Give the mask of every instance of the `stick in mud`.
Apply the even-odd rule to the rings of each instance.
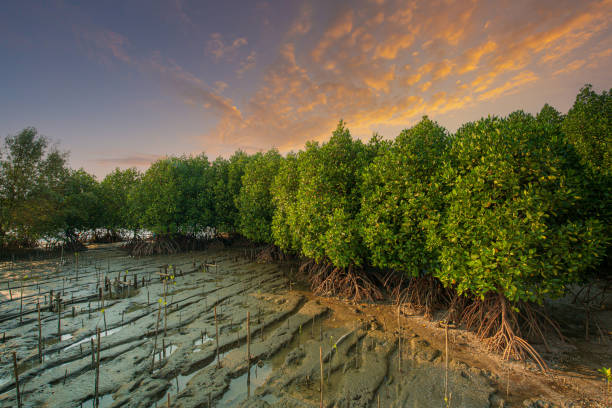
[[[311,338],[314,339],[314,332],[315,320],[315,316],[313,315],[312,319],[311,334]]]
[[[91,366],[92,370],[95,369],[95,346],[94,339],[93,337],[89,340],[91,340],[91,360],[92,358]]]
[[[154,369],[154,364],[155,356],[157,341],[158,333],[159,323],[161,312],[161,301],[159,304],[158,310],[158,314],[156,323],[155,336],[154,345],[152,362],[152,366],[151,371],[155,370]]]
[[[95,387],[95,397],[94,402],[96,407],[99,407],[99,401],[98,397],[99,387],[100,365],[100,340],[101,336],[100,334],[100,330],[98,327],[97,332],[97,357],[96,366]]]
[[[170,392],[168,392],[167,397],[167,407],[170,408],[171,404],[170,406]]]
[[[23,306],[23,278],[21,281],[20,299],[20,324],[22,324]]]
[[[215,319],[216,339],[216,348],[217,364],[217,368],[221,367],[220,363],[219,350],[219,331],[218,326],[217,309],[215,305],[214,310]]]
[[[42,333],[41,324],[40,309],[40,305],[37,301],[38,322],[38,350],[39,362],[42,363]]]
[[[18,373],[18,369],[16,353],[17,352],[13,351],[13,358],[14,372],[16,388],[16,392],[18,407],[21,408],[22,406],[20,395],[19,380]]]
[[[448,367],[449,363],[448,358],[448,322],[447,320],[445,327],[445,393],[444,400],[446,405],[448,405]]]
[[[250,397],[250,365],[251,367],[250,360],[250,313],[251,312],[247,311],[247,319],[246,323],[247,333],[247,370],[248,368],[247,375],[247,397]]]
[[[401,335],[401,331],[400,312],[400,308],[398,303],[397,313],[398,329],[398,369],[399,373],[402,373],[402,362]]]
[[[61,300],[58,293],[57,299],[58,317],[58,341],[61,341]]]
[[[324,380],[323,365],[322,352],[322,348],[320,345],[320,374],[321,378],[320,383],[320,408],[323,408],[323,392]]]

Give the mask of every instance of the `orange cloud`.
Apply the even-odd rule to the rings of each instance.
[[[464,57],[465,61],[458,71],[459,74],[464,74],[473,71],[477,69],[480,61],[483,56],[492,52],[496,50],[497,44],[493,41],[490,40],[482,44],[467,51]]]
[[[323,36],[312,52],[312,56],[315,61],[319,61],[323,55],[332,44],[339,39],[350,33],[353,27],[353,12],[350,10],[342,14],[335,20],[331,27],[327,29]]]
[[[482,101],[489,100],[498,98],[503,95],[508,95],[514,93],[518,91],[520,86],[536,81],[539,78],[536,74],[530,71],[526,71],[520,73],[509,80],[502,85],[498,87],[492,89],[479,95],[477,100]]]

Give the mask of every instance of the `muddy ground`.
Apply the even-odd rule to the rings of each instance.
[[[323,364],[323,399],[325,407],[605,407],[603,382],[596,369],[612,364],[610,306],[597,313],[602,331],[588,340],[581,339],[580,310],[565,303],[556,308],[568,318],[565,326],[576,331],[564,344],[551,342],[548,351],[541,349],[552,369],[544,374],[531,363],[507,362],[486,351],[475,337],[459,328],[444,329],[436,320],[430,322],[417,315],[400,315],[399,324],[396,309],[390,304],[367,305],[314,296],[293,282],[294,265],[252,263],[242,248],[220,248],[171,256],[159,256],[135,259],[113,244],[91,246],[76,259],[73,255],[62,259],[0,264],[0,407],[17,406],[12,351],[17,353],[20,390],[25,407],[93,407],[96,370],[92,360],[92,340],[101,329],[99,394],[101,407],[160,407],[169,405],[173,407],[316,407],[320,404],[321,360]],[[247,387],[247,311],[250,315],[250,387]],[[62,311],[50,310],[49,291],[61,294]],[[37,301],[41,306],[42,363],[39,359]],[[110,291],[104,290],[104,305],[98,294],[106,277],[114,282]],[[175,277],[165,286],[159,276],[166,271]],[[116,278],[133,285],[117,285]]]

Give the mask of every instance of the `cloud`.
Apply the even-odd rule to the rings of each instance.
[[[535,86],[543,81],[556,81],[560,75],[581,75],[584,70],[605,65],[612,53],[609,40],[612,0],[545,0],[530,3],[527,14],[524,3],[505,1],[503,13],[498,4],[473,0],[458,1],[432,0],[427,2],[391,0],[382,1],[356,0],[349,9],[342,5],[314,0],[301,5],[290,20],[278,25],[286,31],[278,33],[277,42],[263,50],[254,47],[243,37],[227,37],[218,33],[207,36],[207,53],[229,72],[249,80],[249,93],[241,93],[233,78],[209,78],[207,82],[182,68],[178,63],[158,55],[142,58],[126,52],[132,48],[125,37],[106,34],[95,36],[88,41],[95,48],[105,48],[104,56],[112,61],[121,61],[156,75],[185,101],[201,106],[215,116],[214,129],[202,136],[202,147],[228,153],[237,148],[254,151],[274,146],[283,151],[302,148],[306,140],[326,140],[340,117],[345,119],[354,134],[364,137],[379,129],[397,129],[415,122],[424,114],[451,117],[468,108],[471,114],[495,109],[494,101],[504,104],[503,97],[518,93],[533,97]],[[239,103],[222,95],[229,86]]]
[[[413,44],[415,38],[413,33],[405,33],[403,34],[394,34],[387,38],[384,43],[377,45],[373,55],[375,59],[381,58],[391,60],[395,59],[400,51],[409,47]]]
[[[334,42],[350,33],[353,27],[353,10],[345,11],[337,17],[326,31],[312,52],[312,56],[315,61],[320,61],[327,50]]]
[[[301,7],[299,16],[293,23],[290,29],[288,34],[291,36],[298,35],[304,35],[310,32],[312,25],[312,14],[313,12],[311,4],[304,3]]]
[[[536,74],[530,71],[526,71],[518,74],[502,85],[498,87],[492,89],[479,95],[477,100],[482,101],[489,100],[499,98],[500,96],[512,94],[517,92],[521,86],[535,81],[539,78]]]
[[[555,76],[572,72],[577,70],[581,68],[585,65],[586,61],[586,60],[582,59],[580,60],[575,60],[571,62],[564,67],[552,73],[554,74],[551,75]]]
[[[174,61],[165,59],[157,52],[149,57],[135,57],[129,54],[125,48],[129,43],[123,35],[108,31],[86,31],[80,31],[80,37],[94,56],[105,63],[109,63],[113,60],[117,60],[134,67],[142,72],[152,73],[158,77],[162,83],[166,84],[181,96],[183,100],[191,104],[196,104],[218,115],[240,117],[241,113],[232,100],[219,94],[218,90],[212,88],[199,78],[184,69]]]
[[[148,154],[144,155],[133,155],[118,157],[110,157],[95,159],[96,163],[104,165],[114,165],[124,167],[145,167],[166,156],[155,154]]]
[[[468,50],[463,57],[464,61],[462,65],[458,70],[458,74],[464,74],[473,71],[477,69],[480,61],[483,56],[492,52],[496,50],[497,44],[493,41],[490,40],[484,43],[483,43],[478,46]]]
[[[78,27],[75,27],[74,30],[81,46],[83,46],[90,57],[99,61],[106,65],[112,65],[114,58],[125,63],[132,63],[131,59],[126,50],[129,43],[126,37],[118,33],[108,30],[89,30]],[[104,49],[104,53],[99,51]]]
[[[217,61],[224,59],[231,59],[235,56],[235,52],[241,47],[247,45],[248,43],[247,39],[243,37],[238,37],[228,43],[224,41],[222,34],[218,33],[214,33],[210,35],[210,38],[207,42],[206,49],[207,53],[212,54]]]
[[[246,58],[245,60],[241,61],[239,69],[236,70],[238,77],[243,77],[244,73],[255,67],[256,63],[256,55],[255,51],[252,51]]]

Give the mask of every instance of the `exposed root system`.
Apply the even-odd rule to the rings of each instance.
[[[431,276],[423,276],[421,277],[414,277],[402,282],[395,290],[395,299],[398,304],[410,307],[418,311],[422,311],[427,319],[431,319],[435,311],[441,307],[450,304],[452,298],[451,291],[443,287],[439,280]]]
[[[548,349],[547,334],[551,328],[558,337],[563,339],[557,324],[547,316],[541,309],[526,303],[520,303],[517,311],[510,302],[501,295],[487,296],[484,300],[476,300],[466,307],[463,314],[463,321],[468,329],[474,330],[490,350],[501,353],[504,359],[512,358],[522,360],[530,357],[546,372],[547,365],[540,355],[526,340],[527,336],[541,340]]]
[[[323,296],[340,296],[357,301],[373,301],[383,299],[383,294],[379,288],[370,278],[364,269],[351,266],[347,268],[342,268],[336,267],[328,262],[317,263],[313,261],[309,261],[301,266],[300,272],[308,272],[312,290],[315,294]]]
[[[258,263],[262,263],[283,262],[288,261],[289,257],[275,245],[269,245],[258,251],[255,260]]]
[[[130,255],[137,257],[155,255],[163,255],[174,254],[180,252],[181,248],[178,242],[173,238],[166,236],[158,236],[154,238],[145,240],[141,239],[132,240],[123,247],[130,250]]]

